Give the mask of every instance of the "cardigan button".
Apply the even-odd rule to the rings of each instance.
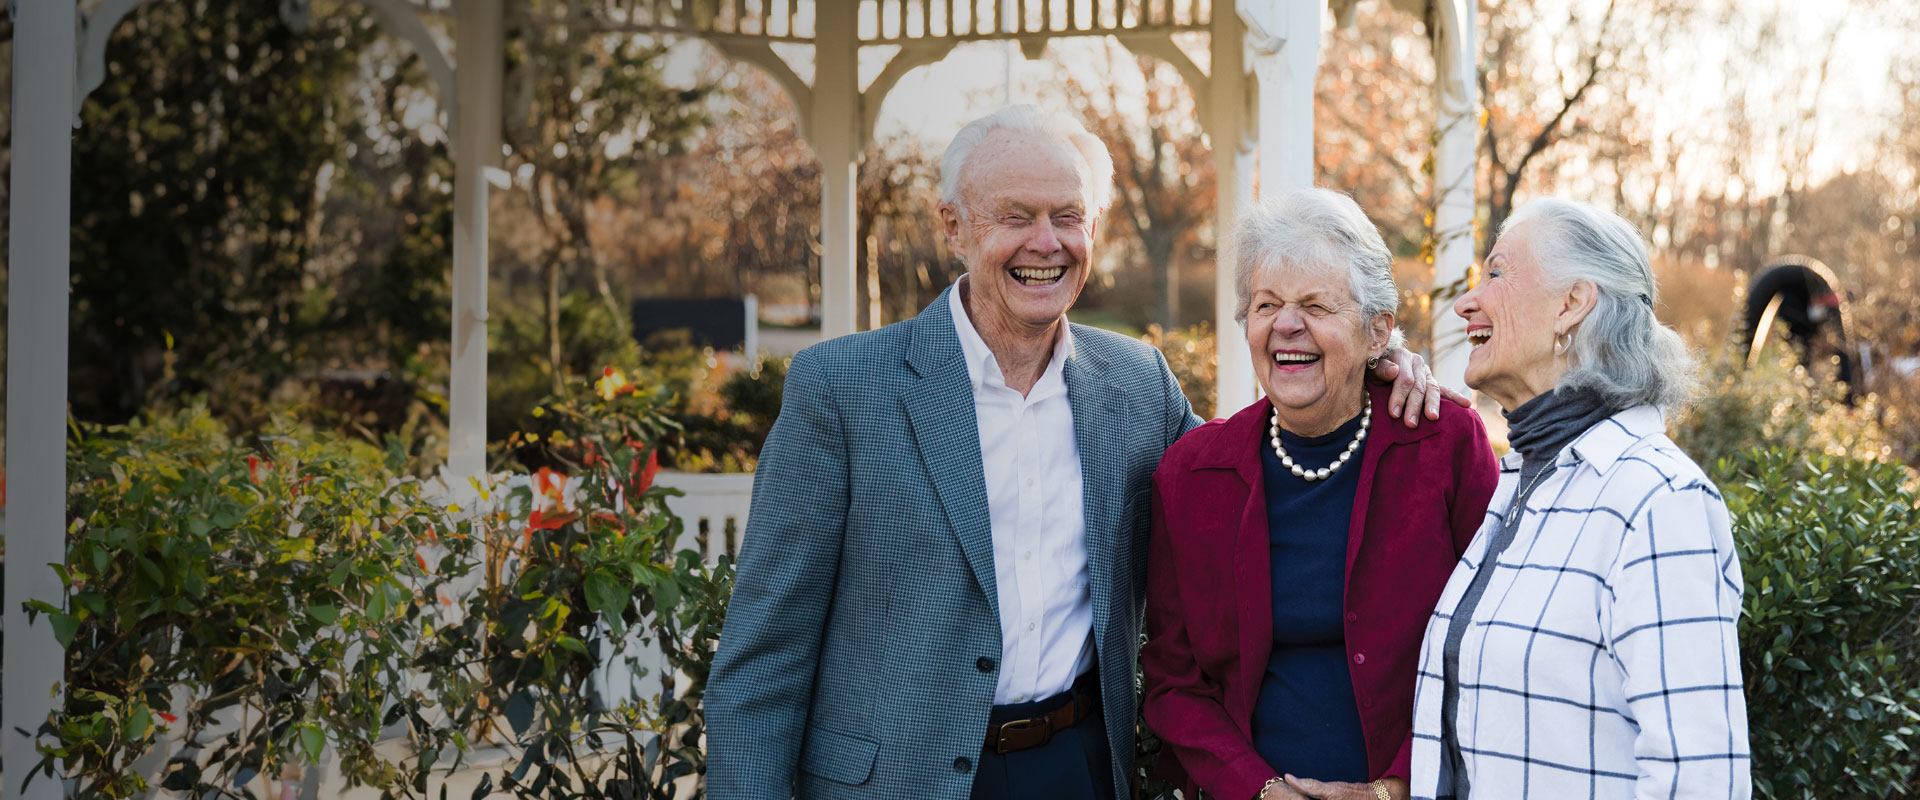
[[[1358,620],[1358,616],[1357,612],[1349,611],[1346,615],[1346,620],[1349,622],[1355,622]]]
[[[1356,653],[1353,657],[1354,664],[1364,664],[1366,660],[1364,653]]]

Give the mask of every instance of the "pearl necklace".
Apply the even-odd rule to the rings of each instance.
[[[1325,479],[1345,465],[1358,450],[1368,435],[1371,422],[1371,399],[1368,395],[1361,419],[1361,423],[1354,439],[1336,459],[1333,463],[1326,467],[1315,469],[1306,469],[1295,462],[1285,450],[1281,442],[1277,408],[1273,414],[1270,425],[1270,444],[1284,466],[1288,467],[1295,476],[1311,482]]]

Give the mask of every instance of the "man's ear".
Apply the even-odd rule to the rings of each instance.
[[[1576,280],[1566,290],[1563,297],[1563,306],[1558,316],[1558,331],[1569,331],[1581,324],[1597,304],[1599,292],[1595,284],[1587,280]]]
[[[961,209],[957,204],[944,202],[939,204],[938,209],[943,231],[949,251],[963,260],[966,256],[965,249],[960,236],[960,227],[963,222]]]

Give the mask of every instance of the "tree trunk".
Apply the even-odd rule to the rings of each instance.
[[[562,393],[564,387],[563,380],[562,348],[560,336],[560,260],[558,252],[549,256],[542,269],[545,286],[545,331],[550,369],[550,391],[556,396]]]

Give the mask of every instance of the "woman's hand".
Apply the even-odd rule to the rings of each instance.
[[[1409,428],[1417,427],[1422,409],[1429,420],[1439,420],[1439,407],[1443,398],[1468,408],[1472,407],[1468,397],[1435,381],[1424,358],[1401,347],[1386,352],[1371,374],[1378,379],[1393,382],[1389,406],[1389,416],[1402,419]]]
[[[1288,785],[1301,795],[1314,800],[1377,800],[1377,796],[1370,784],[1361,783],[1325,782],[1286,775],[1284,779]],[[1389,777],[1381,780],[1387,789],[1391,800],[1407,800],[1410,788],[1405,780],[1395,777]]]

